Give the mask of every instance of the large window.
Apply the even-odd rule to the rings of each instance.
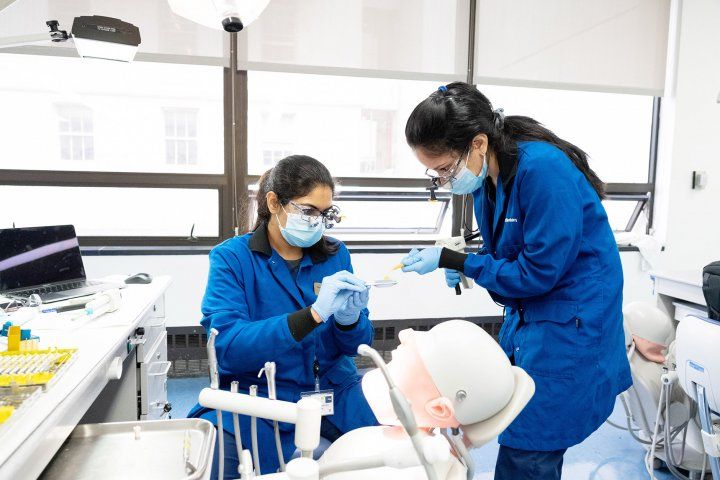
[[[424,170],[405,141],[405,124],[414,106],[436,88],[439,82],[348,77],[270,72],[248,72],[248,168],[252,180],[289,154],[309,155],[323,162],[334,176],[340,179],[337,204],[341,207],[345,219],[330,233],[346,241],[367,241],[375,243],[394,241],[431,241],[450,234],[452,222],[449,193],[440,193],[437,202],[430,202]]]
[[[0,117],[0,156],[1,168],[29,170],[75,170],[103,172],[125,172],[222,174],[224,170],[223,141],[223,70],[219,67],[134,62],[129,64],[104,61],[87,61],[75,58],[7,54],[0,54],[0,103],[3,113]]]
[[[224,83],[222,67],[134,62],[129,64],[62,57],[0,54],[0,103],[3,113],[0,117],[0,185],[0,227],[66,223],[75,224],[80,236],[96,239],[100,244],[185,244],[191,241],[211,245],[232,231],[227,219],[231,208],[229,175],[225,171],[224,138]]]
[[[421,178],[424,172],[405,142],[405,123],[415,105],[438,87],[438,82],[383,79],[252,71],[248,75],[249,108],[248,113],[248,165],[250,174],[258,176],[286,153],[310,155],[325,163],[335,177],[394,177]]]
[[[607,184],[608,197],[604,204],[614,230],[626,231],[650,226],[654,186],[653,177],[659,104],[662,91],[669,2],[641,1],[638,8],[608,11],[606,2],[591,0],[569,12],[566,2],[550,2],[545,9],[528,0],[512,38],[492,33],[506,28],[519,10],[501,0],[348,0],[343,2],[274,0],[257,20],[236,39],[174,16],[164,0],[154,0],[141,27],[143,39],[135,62],[129,64],[72,59],[72,47],[44,46],[0,54],[0,202],[0,227],[41,223],[74,223],[83,236],[100,245],[186,245],[189,241],[209,245],[246,230],[253,215],[250,201],[259,176],[289,154],[305,154],[321,160],[339,181],[337,201],[346,216],[332,234],[349,241],[386,245],[427,244],[471,225],[472,204],[443,191],[430,203],[424,171],[405,141],[404,127],[413,108],[441,85],[470,78],[505,114],[533,116],[560,136],[589,152],[591,166]],[[57,4],[42,0],[40,10],[18,1],[0,14],[0,23],[11,36],[41,25]],[[141,1],[121,2],[105,14],[126,18]],[[636,18],[651,19],[643,31],[627,27]],[[95,219],[99,211],[113,212],[126,208],[108,221]],[[223,66],[236,58],[237,73]],[[64,25],[70,12],[55,11]],[[52,202],[41,206],[34,198],[52,198]]]

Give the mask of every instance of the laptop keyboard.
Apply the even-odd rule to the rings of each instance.
[[[22,291],[13,292],[13,295],[16,296],[27,297],[33,294],[41,294],[54,293],[77,289],[82,288],[89,286],[87,281],[78,281],[77,282],[73,282],[53,285],[40,288],[30,289]]]

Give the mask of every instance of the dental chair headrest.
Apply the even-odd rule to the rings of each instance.
[[[466,438],[469,439],[473,446],[477,448],[485,444],[500,434],[510,425],[531,399],[535,392],[535,384],[531,377],[521,368],[514,366],[512,368],[515,380],[515,388],[511,397],[507,405],[499,412],[493,416],[483,421],[474,424],[461,426]]]
[[[707,305],[709,318],[715,320],[720,320],[720,261],[716,261],[703,268],[703,291]]]

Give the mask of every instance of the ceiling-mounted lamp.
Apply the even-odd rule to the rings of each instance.
[[[72,42],[81,58],[96,58],[127,62],[132,61],[141,42],[139,29],[134,25],[112,17],[96,16],[81,16],[75,17],[70,33],[61,29],[57,20],[50,20],[45,23],[51,30],[46,33],[12,37],[0,38],[0,49],[21,46],[44,44],[50,41],[54,43]],[[0,4],[0,10],[10,3],[6,0],[0,0],[5,2],[5,5]]]
[[[239,32],[256,20],[267,6],[270,0],[168,0],[169,6],[175,14],[207,27],[217,29],[222,29],[230,33]]]

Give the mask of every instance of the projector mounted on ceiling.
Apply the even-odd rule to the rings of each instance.
[[[43,44],[50,40],[55,43],[72,41],[80,57],[87,58],[96,58],[119,61],[129,62],[133,60],[141,41],[139,29],[134,25],[112,17],[96,16],[81,16],[74,19],[70,35],[65,30],[60,30],[58,21],[52,20],[45,22],[50,29],[49,33],[6,38],[0,38],[0,49],[12,47]]]
[[[75,18],[72,26],[71,35],[78,53],[81,57],[98,58],[128,62],[132,61],[141,42],[139,29],[134,25],[112,17],[96,16],[82,16]]]

